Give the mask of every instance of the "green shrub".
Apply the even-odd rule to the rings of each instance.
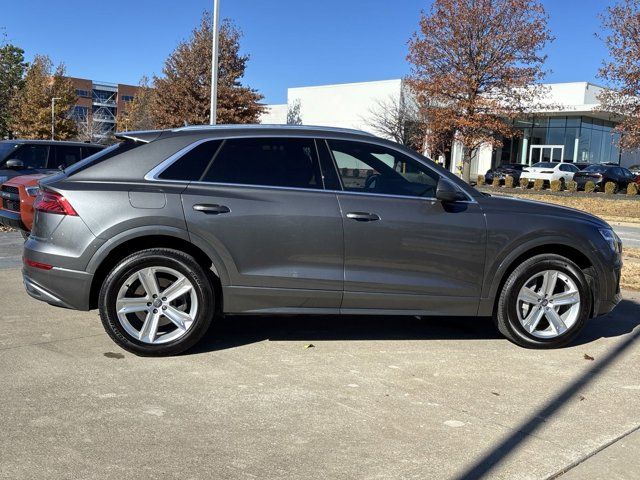
[[[544,189],[544,180],[542,179],[536,179],[534,182],[534,190],[538,190],[539,191]]]
[[[482,186],[480,185],[485,185],[485,176],[483,175],[478,175],[477,184],[477,185]]]
[[[492,186],[495,187],[499,187],[500,185],[500,179],[498,177],[494,177],[492,182]]]
[[[519,185],[523,188],[525,189],[529,188],[529,179],[525,177],[521,177],[519,181]]]
[[[568,191],[572,192],[576,192],[577,190],[577,182],[573,181],[569,181],[567,182],[566,183],[566,187]]]
[[[592,181],[587,181],[584,188],[585,193],[593,193],[595,190],[595,183]]]
[[[505,178],[505,187],[508,188],[513,188],[514,186],[514,179],[512,176],[508,175]]]
[[[639,189],[637,184],[635,183],[629,183],[627,189],[627,195],[633,196],[638,194]]]
[[[606,182],[605,187],[605,193],[610,195],[616,193],[618,188],[616,183],[612,182]]]
[[[553,192],[558,192],[562,191],[563,183],[559,180],[552,180],[550,183],[550,190]]]

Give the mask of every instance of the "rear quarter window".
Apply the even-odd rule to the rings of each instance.
[[[180,181],[196,181],[200,180],[211,161],[218,151],[222,142],[221,140],[208,140],[201,142],[196,142],[195,146],[193,145],[186,147],[187,151],[161,173],[158,176],[159,179]]]

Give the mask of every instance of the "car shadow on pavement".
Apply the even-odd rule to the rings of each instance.
[[[186,354],[200,353],[227,349],[267,340],[278,341],[302,341],[310,343],[314,341],[353,340],[491,340],[503,338],[490,318],[464,317],[430,317],[346,316],[333,315],[319,316],[228,316],[216,322],[202,341]],[[586,344],[601,338],[618,337],[632,332],[640,323],[640,304],[629,300],[623,300],[611,314],[590,320],[580,335],[570,346]]]
[[[468,339],[498,339],[500,335],[490,318],[465,317],[429,318],[390,316],[357,316],[335,315],[311,316],[273,316],[228,316],[216,322],[202,341],[187,353],[188,354],[227,349],[266,340],[279,341],[303,341],[311,343],[315,341],[360,340],[415,340]]]

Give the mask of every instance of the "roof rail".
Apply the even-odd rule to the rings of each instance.
[[[375,136],[372,134],[365,131],[354,129],[334,127],[309,125],[268,124],[222,124],[218,125],[193,125],[171,129],[172,132],[188,131],[209,130],[242,129],[253,129],[257,130],[266,129],[308,130],[323,132],[330,132],[351,133],[369,136]]]

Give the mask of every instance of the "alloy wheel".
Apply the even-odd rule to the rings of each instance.
[[[518,294],[516,307],[519,322],[528,333],[538,338],[547,339],[555,338],[565,333],[578,321],[581,304],[581,298],[576,282],[565,273],[557,270],[545,270],[534,275],[525,282]]]
[[[116,311],[119,322],[129,335],[141,342],[149,344],[162,344],[176,340],[184,336],[194,323],[198,312],[198,302],[195,288],[189,279],[179,272],[171,268],[158,266],[140,269],[129,276],[122,285],[118,292],[116,302]]]

